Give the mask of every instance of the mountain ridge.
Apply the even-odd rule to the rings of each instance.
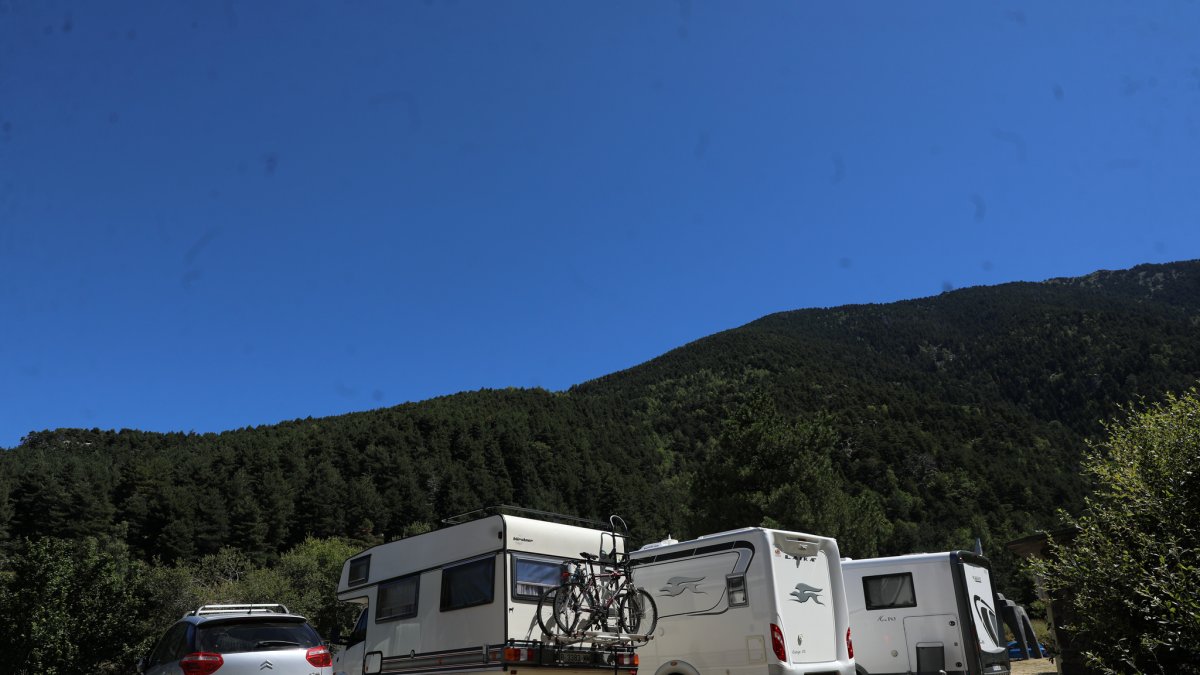
[[[853,556],[969,547],[978,536],[988,548],[1057,522],[1059,508],[1077,509],[1087,488],[1078,473],[1080,458],[1124,405],[1192,387],[1200,375],[1200,260],[1048,280],[966,288],[914,300],[779,312],[688,343],[647,362],[558,391],[512,388],[464,392],[387,408],[203,434],[65,429],[30,433],[18,447],[0,453],[0,546],[19,537],[102,535],[124,540],[138,556],[185,561],[231,546],[264,560],[310,536],[349,536],[370,544],[432,527],[440,517],[502,502],[596,518],[618,511],[636,525],[635,540],[766,523],[837,536]]]

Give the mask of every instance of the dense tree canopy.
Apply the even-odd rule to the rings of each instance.
[[[1094,481],[1096,491],[1086,499],[1087,511],[1074,522],[1079,532],[1070,542],[1053,546],[1053,556],[1033,563],[1051,590],[1067,592],[1073,618],[1070,627],[1078,648],[1087,655],[1092,665],[1107,673],[1200,673],[1200,504],[1200,397],[1195,390],[1130,415],[1127,421],[1111,425],[1107,440],[1093,447],[1085,468]]]

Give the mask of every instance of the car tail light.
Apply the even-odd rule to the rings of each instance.
[[[786,663],[787,659],[786,648],[783,633],[779,626],[775,624],[771,624],[771,629],[772,645],[774,654],[779,661]]]
[[[322,645],[308,649],[306,653],[306,659],[313,667],[328,667],[332,665],[332,657],[327,647]]]
[[[220,653],[200,652],[196,652],[187,655],[182,658],[179,663],[180,667],[185,675],[208,675],[218,670],[223,664],[223,658]]]
[[[853,643],[851,637],[851,630],[852,629],[848,628],[846,634],[846,645],[849,659],[854,657],[854,652]]]

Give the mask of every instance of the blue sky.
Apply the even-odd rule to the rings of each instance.
[[[207,432],[378,408],[466,390],[512,386],[559,389],[642,362],[698,338],[782,310],[917,298],[967,286],[1049,278],[1200,256],[1200,3],[1192,2],[522,2],[85,2],[0,0],[0,447],[13,447],[32,429],[88,427]]]

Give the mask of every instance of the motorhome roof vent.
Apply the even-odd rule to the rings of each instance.
[[[680,542],[669,535],[666,539],[656,542],[649,543],[638,549],[639,552],[650,550],[678,543]]]

